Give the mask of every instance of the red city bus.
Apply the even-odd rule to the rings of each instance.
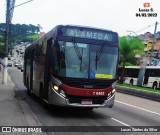
[[[24,61],[24,83],[27,88],[28,94],[34,94],[47,103],[50,104],[62,106],[83,107],[89,108],[102,107],[111,107],[114,105],[115,93],[116,72],[117,68],[119,47],[118,46],[118,33],[101,29],[87,27],[66,25],[67,26],[58,25],[49,32],[35,42],[25,50]]]

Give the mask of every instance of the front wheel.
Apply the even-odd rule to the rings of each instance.
[[[130,80],[130,85],[133,85],[133,79]]]
[[[153,89],[157,89],[157,83],[155,83],[157,82],[153,83],[152,87]]]

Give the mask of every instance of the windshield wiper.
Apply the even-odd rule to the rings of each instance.
[[[73,41],[73,45],[75,46],[73,46],[77,55],[77,56],[80,61],[80,72],[82,68],[82,61],[83,49],[82,50],[82,54],[80,53],[79,48],[77,44],[78,43],[74,43]]]
[[[79,60],[83,59],[82,58],[82,54],[81,56],[79,49],[77,45],[77,43],[75,43],[74,46],[75,51]]]
[[[96,71],[97,69],[97,63],[98,61],[101,57],[103,53],[104,45],[105,44],[103,44],[98,52],[97,50],[96,53],[96,57],[95,61]]]

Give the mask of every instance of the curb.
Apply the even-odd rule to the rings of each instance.
[[[154,101],[159,101],[160,103],[160,93],[152,92],[144,90],[135,89],[122,86],[116,86],[117,90],[117,92],[119,92],[133,95],[146,98],[149,99],[156,100]]]

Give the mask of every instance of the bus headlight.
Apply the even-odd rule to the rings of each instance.
[[[116,89],[113,89],[112,92],[112,94],[115,93]]]
[[[59,90],[59,87],[56,85],[54,85],[53,88],[56,92],[57,91]]]
[[[66,97],[65,91],[61,89],[56,85],[53,85],[53,90],[55,91],[64,97]]]

